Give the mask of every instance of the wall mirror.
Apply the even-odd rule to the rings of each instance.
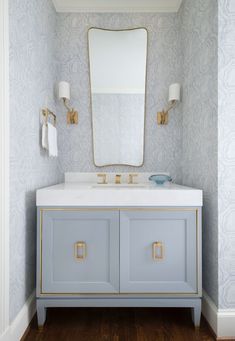
[[[92,28],[88,32],[90,74],[91,90],[92,112],[94,162],[96,166],[120,165],[143,166],[144,154],[145,107],[146,79],[147,49],[147,30],[143,28],[124,30],[111,30]]]

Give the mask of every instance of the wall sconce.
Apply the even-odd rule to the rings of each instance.
[[[59,99],[62,99],[64,104],[64,105],[68,111],[67,114],[67,124],[78,124],[78,112],[76,111],[68,105],[68,101],[70,100],[70,85],[68,82],[62,81],[59,84]]]
[[[167,110],[162,110],[162,112],[158,112],[157,115],[157,121],[158,125],[167,125],[168,123],[168,112],[175,107],[178,102],[180,101],[180,97],[181,87],[179,83],[173,83],[175,84],[171,84],[169,88],[169,108],[168,106]]]

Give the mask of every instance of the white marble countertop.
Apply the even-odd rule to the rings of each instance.
[[[163,185],[157,185],[151,182],[142,182],[137,184],[131,185],[124,183],[120,185],[115,185],[113,182],[106,185],[98,185],[97,182],[84,182],[85,178],[81,180],[79,177],[73,176],[71,177],[65,176],[66,182],[53,186],[37,190],[37,196],[36,200],[37,206],[93,206],[112,207],[116,206],[120,207],[131,206],[140,206],[149,207],[153,206],[164,207],[179,207],[181,206],[188,207],[202,206],[202,190],[192,188],[179,185],[172,183],[167,183]],[[91,180],[91,175],[88,179]]]

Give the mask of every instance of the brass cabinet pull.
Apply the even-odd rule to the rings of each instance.
[[[152,245],[152,256],[154,261],[158,261],[163,259],[163,243],[158,241],[159,242],[154,242]]]
[[[82,241],[78,241],[80,242],[76,242],[74,246],[74,255],[76,260],[81,261],[85,260],[86,256],[86,243]]]
[[[98,176],[96,177],[101,178],[101,182],[98,182],[98,184],[107,184],[107,175],[105,174],[100,174],[102,173],[96,175]]]

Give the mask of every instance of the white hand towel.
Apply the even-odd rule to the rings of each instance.
[[[57,137],[57,131],[55,127],[53,125],[48,122],[47,130],[48,132],[48,144],[49,156],[56,157],[58,156]]]
[[[42,126],[42,146],[43,148],[48,150],[48,130],[46,125],[45,122]]]

